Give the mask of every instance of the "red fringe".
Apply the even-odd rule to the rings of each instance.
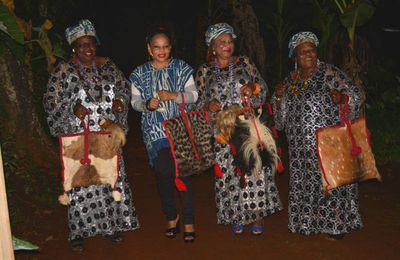
[[[284,171],[284,167],[282,161],[279,159],[277,167],[277,171],[280,173],[282,173]]]
[[[277,130],[275,126],[273,126],[272,129],[273,135],[276,140],[278,140],[279,136]]]
[[[351,152],[352,156],[355,156],[361,153],[362,149],[360,148],[362,147],[356,146],[352,148]]]
[[[268,102],[267,105],[268,111],[268,113],[271,117],[273,114],[273,112],[271,104]]]
[[[218,163],[215,163],[214,165],[214,169],[215,177],[220,178],[222,178],[223,174],[222,176],[222,172],[221,169]]]
[[[175,178],[175,184],[177,188],[180,192],[186,192],[187,190],[187,188],[184,182],[179,178]]]

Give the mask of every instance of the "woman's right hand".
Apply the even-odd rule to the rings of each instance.
[[[151,111],[152,111],[156,110],[159,106],[160,102],[160,100],[155,98],[152,98],[146,102],[146,108]]]
[[[221,108],[221,103],[217,100],[213,99],[215,100],[210,101],[208,104],[208,110],[212,112],[216,112],[220,111],[222,107]]]
[[[83,120],[88,113],[88,109],[81,104],[79,103],[75,105],[73,109],[74,115],[80,119],[81,120]]]

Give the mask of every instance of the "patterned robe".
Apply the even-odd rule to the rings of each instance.
[[[320,62],[317,70],[310,79],[306,89],[297,93],[303,83],[293,84],[291,77],[285,78],[289,83],[289,87],[282,98],[280,110],[276,106],[276,101],[273,102],[276,127],[280,130],[284,129],[288,140],[290,161],[289,206],[288,210],[289,216],[289,222],[288,226],[290,231],[306,235],[319,233],[336,234],[346,233],[362,227],[362,223],[358,210],[358,189],[357,184],[347,185],[333,190],[331,197],[325,198],[322,191],[321,171],[319,167],[316,146],[316,130],[322,128],[340,123],[339,110],[339,105],[334,104],[330,96],[330,90],[335,89],[349,96],[350,115],[352,119],[359,116],[362,99],[361,89],[353,84],[345,74],[334,66]],[[296,87],[292,91],[291,86]]]
[[[128,107],[130,96],[129,85],[123,75],[112,61],[107,60],[105,64],[98,66],[97,72],[92,68],[85,68],[83,73],[91,79],[96,74],[101,78],[95,85],[85,81],[72,61],[60,63],[54,70],[49,79],[46,92],[43,101],[50,132],[53,136],[83,132],[83,128],[79,119],[73,114],[73,108],[76,103],[80,103],[90,110],[90,131],[100,131],[99,120],[104,117],[116,121],[127,131],[127,121]],[[111,235],[116,232],[132,230],[139,228],[139,224],[133,204],[131,191],[125,171],[124,161],[121,154],[119,177],[117,181],[117,189],[122,195],[121,202],[114,201],[112,194],[112,188],[109,184],[99,185],[93,185],[86,188],[74,188],[67,193],[71,202],[68,208],[68,214],[70,234],[69,240],[90,237],[98,234]],[[114,114],[111,109],[114,98],[123,98],[125,110],[121,113]]]
[[[185,92],[185,85],[193,74],[193,70],[188,64],[181,60],[177,59],[171,59],[169,63],[165,68],[155,70],[150,61],[136,68],[130,75],[130,80],[134,89],[139,91],[141,99],[145,101],[158,97],[157,93],[161,90],[166,90],[172,92]],[[165,120],[169,119],[180,114],[177,102],[173,100],[166,101],[162,101],[159,109],[153,113],[142,113],[141,124],[144,142],[149,156],[150,164],[153,165],[153,160],[157,157],[157,153],[160,149],[170,147],[169,143],[161,123]],[[185,107],[187,111],[190,107],[190,105]]]
[[[282,208],[278,192],[270,167],[263,167],[261,174],[256,176],[250,172],[246,172],[246,188],[241,189],[239,185],[240,177],[236,174],[234,161],[230,146],[216,143],[215,145],[216,161],[219,165],[222,171],[223,177],[215,179],[216,204],[217,208],[217,220],[218,224],[232,225],[246,225],[281,210]],[[198,70],[196,76],[196,83],[199,92],[198,107],[200,109],[208,102],[214,99],[221,101],[224,110],[231,104],[237,104],[241,105],[240,87],[250,82],[258,82],[262,89],[261,95],[252,97],[252,103],[255,107],[265,101],[268,91],[265,81],[261,77],[255,65],[251,63],[247,57],[240,56],[233,66],[233,83],[230,84],[230,77],[229,66],[220,70],[222,81],[220,84],[216,78],[218,70],[213,64],[203,64]],[[235,90],[240,95],[234,95]],[[211,117],[215,116],[212,112]],[[234,89],[230,88],[234,85]]]

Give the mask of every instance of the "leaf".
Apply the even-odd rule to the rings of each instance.
[[[24,44],[24,36],[17,23],[15,15],[11,12],[9,10],[5,5],[0,2],[0,22],[1,22],[3,26],[1,31],[3,31],[7,34],[14,40],[20,44]],[[4,26],[6,29],[6,31],[3,30]]]
[[[352,28],[353,27],[354,19],[356,19],[356,26],[361,26],[367,22],[372,16],[374,14],[375,8],[369,1],[363,0],[365,1],[360,1],[357,5],[347,8],[344,13],[340,16],[340,20],[344,27],[348,28]]]
[[[0,34],[0,39],[4,44],[4,46],[10,50],[12,54],[16,57],[19,62],[22,63],[24,62],[25,50],[25,46],[22,44],[20,44],[14,40],[9,36],[7,34],[1,33]]]
[[[13,242],[13,246],[14,250],[39,250],[39,248],[38,246],[31,243],[31,242],[19,239],[13,236],[12,238]]]

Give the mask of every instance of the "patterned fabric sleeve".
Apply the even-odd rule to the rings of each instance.
[[[58,136],[62,134],[71,133],[75,132],[74,126],[70,122],[72,117],[75,117],[72,110],[74,102],[70,99],[71,93],[68,93],[66,85],[67,64],[62,62],[57,66],[56,66],[50,76],[47,86],[46,91],[43,98],[43,103],[46,114],[46,118],[49,126],[50,132],[52,136]],[[64,130],[67,129],[67,132]]]
[[[111,62],[111,66],[110,67],[114,74],[115,80],[115,87],[116,85],[115,95],[116,99],[120,99],[124,104],[124,110],[120,113],[115,113],[115,119],[123,128],[126,133],[128,130],[128,123],[127,119],[128,115],[130,99],[130,85],[128,81],[121,71],[120,71],[114,63],[110,61]]]
[[[197,88],[198,94],[197,105],[197,109],[202,110],[205,104],[209,101],[206,94],[207,92],[205,84],[205,76],[206,70],[205,65],[201,65],[203,66],[200,66],[196,73],[195,80]]]
[[[269,96],[268,86],[262,77],[257,68],[253,62],[248,59],[250,58],[245,57],[245,61],[247,64],[249,73],[250,73],[251,78],[251,82],[256,82],[260,84],[261,90],[260,94],[252,97],[252,102],[254,105],[258,105],[262,103],[265,103]]]
[[[278,109],[275,93],[273,95],[271,101],[273,109],[273,113],[274,121],[276,129],[280,131],[284,130],[285,126],[286,117],[287,113],[286,98],[286,92],[281,98],[280,105]],[[289,78],[285,78],[284,82],[285,81],[288,82]]]
[[[325,81],[329,88],[330,89],[335,89],[349,97],[350,118],[352,119],[356,118],[360,116],[363,101],[363,93],[361,87],[355,85],[353,81],[342,71],[336,67],[332,65],[327,64],[327,68],[325,77],[327,77]]]

